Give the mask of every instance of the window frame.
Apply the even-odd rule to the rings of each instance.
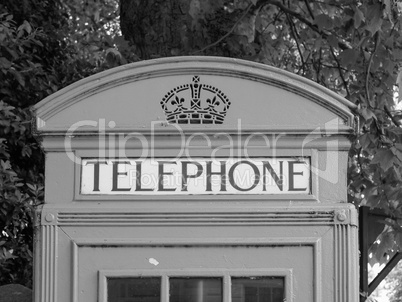
[[[98,270],[98,302],[108,302],[107,283],[108,278],[137,278],[142,277],[147,278],[152,277],[157,278],[161,278],[161,302],[169,302],[169,277],[210,278],[222,278],[222,284],[223,302],[231,302],[231,278],[250,277],[279,277],[284,278],[284,300],[290,301],[291,294],[293,291],[293,273],[292,269],[280,269],[276,268],[268,269],[243,269],[239,270],[227,269],[190,269],[178,270],[167,269],[127,270]]]

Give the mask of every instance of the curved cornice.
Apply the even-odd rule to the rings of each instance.
[[[37,118],[36,122],[40,132],[48,132],[40,129],[43,122],[67,108],[93,95],[112,88],[132,82],[172,75],[194,74],[203,75],[207,74],[251,80],[277,87],[301,96],[329,110],[341,118],[347,128],[354,129],[354,116],[352,112],[357,106],[330,90],[310,80],[286,71],[266,65],[238,59],[219,57],[188,57],[173,57],[139,62],[125,65],[102,72],[86,78],[66,87],[44,99],[32,108]]]

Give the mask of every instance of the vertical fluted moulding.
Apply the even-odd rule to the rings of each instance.
[[[335,276],[334,281],[335,297],[334,301],[339,302],[358,301],[358,291],[355,289],[359,287],[357,283],[358,277],[358,261],[357,257],[353,257],[358,246],[358,230],[355,212],[351,210],[349,213],[338,213],[336,223],[334,229],[334,244]]]
[[[39,230],[41,240],[39,240],[41,253],[38,255],[40,260],[40,264],[36,266],[36,275],[39,276],[40,283],[35,285],[36,290],[35,291],[37,301],[46,302],[53,302],[57,301],[56,297],[57,297],[57,249],[58,235],[57,237],[58,230],[57,226],[52,224],[47,224],[41,226]],[[45,218],[48,223],[52,222]]]

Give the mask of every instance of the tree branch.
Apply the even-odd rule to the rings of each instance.
[[[296,12],[285,6],[280,2],[276,0],[259,0],[256,5],[256,8],[259,9],[264,6],[267,5],[271,4],[276,6],[284,12],[296,18],[308,26],[314,31],[324,38],[327,39],[329,36],[329,34],[319,29],[317,25],[307,19],[302,15],[301,14]],[[347,49],[351,49],[351,46],[347,44],[348,43],[342,41],[338,41],[338,46],[343,50]]]
[[[305,18],[300,14],[291,10],[291,9],[285,6],[280,2],[275,0],[259,0],[256,5],[257,9],[258,9],[266,5],[271,4],[276,6],[281,9],[285,13],[293,16],[307,25],[315,31],[320,34],[322,34],[322,33],[315,24],[314,24]]]
[[[303,54],[300,47],[297,35],[297,32],[294,24],[292,20],[288,14],[286,14],[287,19],[290,27],[291,29],[292,34],[296,43],[297,48],[300,56],[302,65],[299,70],[298,72],[299,74],[300,70],[301,68],[303,71],[303,75],[305,72],[305,67],[304,69],[305,64]]]
[[[400,127],[400,123],[399,122],[392,114],[387,104],[385,104],[384,107],[384,109],[386,113],[390,118],[394,124],[395,126]]]
[[[304,0],[306,6],[310,15],[313,20],[315,19],[315,17],[310,6],[309,0]]]
[[[252,3],[251,3],[240,17],[235,23],[231,29],[223,36],[216,41],[208,45],[201,49],[191,53],[191,55],[193,55],[204,51],[212,47],[217,45],[225,39],[234,31],[237,26],[241,21],[248,13],[250,10],[252,6]]]
[[[316,77],[317,83],[320,83],[321,81],[320,76],[321,66],[320,62],[321,64],[322,53],[322,49],[320,46],[319,55],[319,59],[316,70],[317,74]],[[313,66],[314,68],[314,65]]]
[[[333,57],[337,65],[338,70],[343,83],[347,94],[347,98],[350,97],[350,93],[348,88],[348,84],[346,80],[343,75],[342,70],[340,63],[333,50],[332,46],[330,46],[330,50]]]
[[[375,45],[374,49],[369,59],[369,60],[366,73],[365,89],[367,101],[367,105],[371,107],[370,103],[369,84],[369,80],[371,67],[375,53],[376,53],[380,38],[379,32],[376,32]]]
[[[277,13],[274,19],[274,20],[267,24],[265,28],[263,29],[261,33],[263,34],[266,30],[267,28],[268,30],[269,25],[273,24],[274,26],[275,24],[281,15],[284,14],[282,11],[279,11],[278,14]]]

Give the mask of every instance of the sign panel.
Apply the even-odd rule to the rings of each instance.
[[[165,158],[141,159],[83,159],[81,174],[81,194],[86,195],[194,195],[221,194],[311,194],[310,158],[281,157],[269,158],[263,158],[210,159],[204,158],[179,159]]]

